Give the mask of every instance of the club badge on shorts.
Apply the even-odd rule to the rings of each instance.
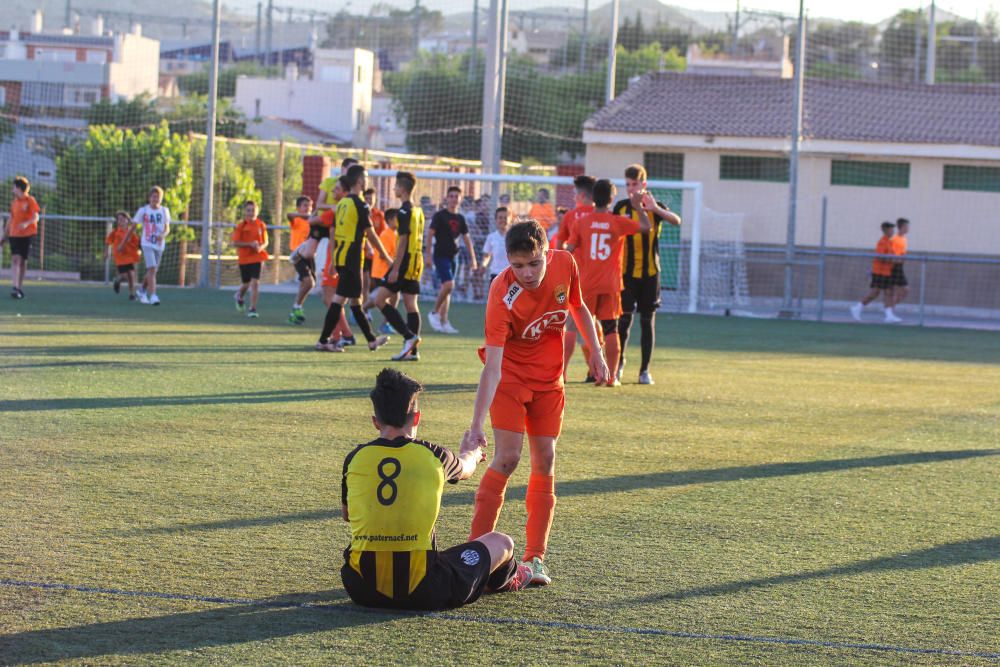
[[[465,549],[460,555],[460,559],[468,566],[474,566],[480,562],[480,554],[476,551],[472,549]]]
[[[568,287],[564,284],[558,284],[555,288],[554,293],[554,297],[556,301],[559,305],[564,305],[567,299]]]

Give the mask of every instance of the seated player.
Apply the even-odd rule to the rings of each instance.
[[[517,591],[526,587],[531,577],[530,567],[519,565],[513,556],[514,544],[510,537],[496,531],[443,551],[437,551],[434,527],[438,516],[445,481],[453,483],[469,478],[485,455],[481,447],[464,442],[458,457],[445,448],[415,438],[420,419],[418,396],[423,386],[395,369],[381,370],[371,395],[374,411],[372,421],[380,438],[354,448],[344,461],[342,483],[342,517],[351,524],[352,539],[341,570],[343,585],[355,603],[371,607],[423,610],[450,609],[474,602],[485,592]]]
[[[493,280],[487,301],[485,321],[485,347],[479,350],[485,365],[478,386],[472,419],[464,447],[486,446],[485,419],[489,411],[495,440],[495,453],[477,491],[470,537],[474,539],[493,530],[499,517],[509,477],[519,464],[525,431],[530,445],[531,472],[526,495],[527,522],[524,561],[532,566],[532,583],[545,585],[551,582],[544,561],[555,506],[554,463],[556,441],[561,431],[565,398],[563,379],[563,334],[566,322],[571,316],[593,350],[589,361],[591,371],[600,382],[608,381],[608,368],[601,353],[592,316],[582,300],[577,266],[570,252],[548,249],[546,233],[535,220],[512,225],[504,238],[510,266]]]
[[[110,253],[115,263],[118,274],[113,282],[113,290],[119,294],[123,277],[128,281],[130,301],[137,301],[136,286],[137,275],[135,266],[138,262],[140,257],[140,244],[139,237],[128,213],[120,210],[116,215],[116,226],[106,238],[106,255]]]
[[[622,256],[626,236],[648,232],[651,228],[649,216],[642,207],[643,192],[636,191],[630,195],[633,208],[638,211],[639,220],[610,213],[608,209],[614,199],[615,187],[608,179],[596,180],[593,190],[594,212],[584,214],[575,221],[566,249],[571,252],[579,248],[580,275],[584,301],[591,312],[600,323],[605,342],[606,359],[610,373],[607,386],[620,386],[617,371],[620,351],[618,328],[618,320],[622,313],[621,292],[623,287],[622,270]]]

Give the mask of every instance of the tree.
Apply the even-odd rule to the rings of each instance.
[[[130,100],[120,99],[114,103],[107,99],[103,99],[97,103],[92,105],[84,111],[84,117],[89,125],[112,125],[124,128],[136,128],[156,124],[162,118],[155,108],[155,102],[147,93],[143,93]]]
[[[294,207],[295,200],[302,192],[303,163],[300,154],[296,151],[285,151],[282,174],[282,210],[274,211],[276,173],[278,148],[274,146],[253,145],[242,146],[234,151],[237,162],[242,168],[250,173],[261,193],[261,218],[271,224],[281,225],[285,223],[284,214]]]
[[[214,221],[224,221],[235,222],[240,218],[243,203],[248,200],[262,202],[262,195],[255,182],[253,173],[240,165],[231,153],[227,142],[219,141],[215,143],[214,156]],[[205,138],[196,138],[192,143],[192,177],[195,183],[204,184],[204,158],[206,143]],[[193,191],[190,200],[189,216],[193,219],[200,219],[203,214],[203,190],[200,186]]]
[[[57,160],[57,186],[54,207],[56,212],[87,216],[111,216],[118,210],[133,211],[146,201],[149,190],[154,184],[165,188],[164,204],[174,212],[185,211],[191,198],[192,185],[191,170],[191,144],[184,135],[171,134],[166,122],[141,131],[125,130],[109,125],[91,125],[84,141],[69,146]]]
[[[189,132],[204,133],[206,129],[208,114],[208,95],[193,94],[182,99],[174,109],[167,113],[165,117],[168,121],[172,132],[185,134]],[[218,136],[232,138],[246,137],[246,118],[240,111],[232,107],[230,99],[219,99],[216,106],[216,131]]]

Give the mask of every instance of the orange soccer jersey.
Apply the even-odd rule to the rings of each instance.
[[[116,266],[120,266],[138,263],[140,256],[140,243],[138,234],[133,231],[121,252],[117,249],[130,229],[117,227],[110,232],[106,238],[106,245],[111,247],[113,259]]]
[[[586,295],[619,294],[623,286],[622,275],[622,256],[626,236],[640,232],[640,223],[630,218],[606,212],[596,212],[582,215],[576,222],[572,231],[569,243],[580,250],[579,256],[582,290]]]
[[[237,248],[239,265],[258,263],[270,259],[266,249],[268,242],[268,236],[265,224],[259,218],[251,221],[245,220],[238,224],[232,235],[232,242],[248,242],[257,241],[261,247],[256,252],[250,246],[241,246]]]
[[[536,221],[547,231],[556,221],[556,213],[551,203],[542,203],[536,202],[531,205],[528,216]]]
[[[907,240],[904,236],[896,234],[892,239],[891,246],[892,244],[892,253],[899,256],[903,256],[907,254],[908,246]]]
[[[873,275],[884,276],[890,276],[892,272],[893,261],[880,258],[874,258],[871,271]],[[875,252],[881,255],[889,255],[894,254],[893,247],[893,239],[890,237],[882,236],[876,245]]]
[[[543,391],[561,388],[563,383],[563,335],[570,307],[579,307],[582,302],[577,264],[568,252],[550,249],[547,253],[547,269],[543,280],[537,288],[528,291],[518,283],[511,268],[504,269],[492,282],[486,307],[485,344],[504,348],[501,385],[518,384],[534,391]]]
[[[295,217],[290,224],[291,229],[290,234],[290,248],[293,250],[303,243],[309,236],[310,226],[307,218],[301,217]]]
[[[582,216],[593,212],[595,208],[591,205],[585,205],[576,207],[565,213],[559,228],[554,239],[563,243],[568,243],[576,223]],[[579,263],[579,248],[572,253]]]
[[[397,244],[397,232],[383,222],[383,228],[379,235],[379,237],[388,254],[394,258]],[[380,254],[374,253],[371,266],[371,274],[373,278],[385,278],[392,266],[382,258]]]
[[[23,198],[14,198],[11,204],[8,231],[8,235],[13,238],[33,236],[37,234],[37,223],[26,224],[35,214],[40,212],[40,208],[36,200],[30,195],[26,194]]]

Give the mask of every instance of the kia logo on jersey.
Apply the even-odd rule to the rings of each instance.
[[[538,340],[546,329],[558,330],[561,326],[565,324],[568,318],[568,310],[560,310],[556,311],[551,311],[546,313],[525,327],[522,337],[527,340]]]

